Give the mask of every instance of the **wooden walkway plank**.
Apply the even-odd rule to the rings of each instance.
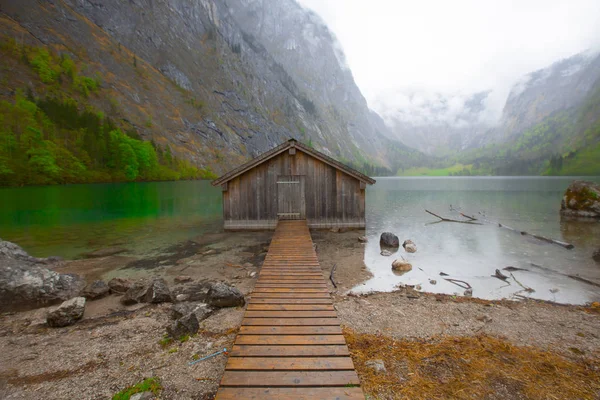
[[[230,357],[226,367],[229,370],[354,370],[354,366],[350,357],[283,357],[279,358],[269,357]]]
[[[359,380],[355,371],[287,371],[232,371],[226,369],[221,382],[221,386],[250,387],[287,387],[310,386],[319,386],[323,387],[334,386],[342,387],[359,384]]]
[[[304,346],[288,345],[272,346],[250,345],[234,345],[232,351],[230,352],[230,356],[245,357],[256,357],[260,356],[267,357],[286,357],[317,356],[349,356],[349,351],[346,345],[308,345]]]
[[[246,311],[269,311],[267,310],[276,311],[334,311],[333,305],[316,305],[310,304],[302,305],[304,304],[282,305],[260,304],[249,304]]]
[[[223,400],[239,400],[243,399],[252,400],[340,400],[364,400],[364,395],[361,389],[356,387],[332,388],[237,388],[221,387],[217,394],[218,399]]]
[[[332,334],[341,335],[342,333],[341,327],[337,326],[242,326],[239,331],[239,334],[250,335],[274,335],[278,334],[285,335],[321,335]]]
[[[217,400],[269,399],[286,400],[330,399],[349,400],[365,399],[344,338],[336,312],[305,221],[279,221],[254,290],[250,296],[242,324],[232,349],[216,396]]]

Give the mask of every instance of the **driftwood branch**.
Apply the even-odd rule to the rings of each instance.
[[[510,274],[511,276],[516,283],[523,288],[523,290],[529,293],[532,293],[536,291],[530,287],[525,286],[520,282],[517,280],[515,276],[511,273]]]
[[[487,223],[495,224],[499,227],[507,229],[520,234],[524,236],[529,236],[541,241],[557,245],[570,250],[574,248],[574,245],[569,243],[546,237],[529,233],[525,231],[521,231],[500,223],[487,220],[484,215],[483,221]],[[461,212],[458,212],[460,215],[470,220],[468,221],[461,221],[451,220],[445,219],[441,217],[426,210],[429,213],[439,218],[443,221],[459,222],[464,223],[474,223],[477,219]],[[481,216],[483,214],[480,212]]]
[[[460,223],[477,225],[481,225],[481,224],[476,222],[470,221],[464,221],[451,219],[445,218],[434,213],[428,210],[424,210],[428,213],[440,219],[441,221],[446,222],[451,222]]]
[[[499,269],[496,269],[494,275],[491,276],[494,277],[506,282],[508,278],[509,277],[501,273]]]
[[[531,234],[525,231],[520,231],[511,227],[498,223],[499,227],[507,229],[520,234],[523,236],[530,236],[541,241],[542,241],[560,246],[570,250],[574,248],[574,245],[568,243],[553,239],[544,237],[543,236]]]
[[[444,278],[444,280],[448,281],[456,285],[465,289],[470,289],[472,288],[470,284],[469,283],[464,281],[451,278]]]
[[[529,264],[534,267],[550,273],[551,273],[567,277],[571,279],[597,287],[600,287],[600,283],[595,282],[581,277],[576,275],[565,274],[543,266],[537,264],[531,263]]]
[[[334,264],[331,271],[330,276],[330,280],[335,288],[337,289],[337,285],[334,280],[334,273],[337,266],[337,264]]]
[[[463,213],[458,213],[462,216],[472,221],[477,221],[477,218],[475,218],[471,216],[467,215]]]

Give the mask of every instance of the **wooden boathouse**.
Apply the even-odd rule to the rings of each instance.
[[[223,207],[224,229],[229,230],[260,229],[275,229],[278,220],[306,220],[308,228],[365,228],[365,190],[367,185],[376,183],[373,179],[291,138],[282,144],[266,152],[229,172],[212,182],[212,186],[221,186],[223,194]]]

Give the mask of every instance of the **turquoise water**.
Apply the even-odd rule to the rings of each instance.
[[[519,298],[515,294],[547,300],[569,303],[583,303],[600,300],[600,288],[571,279],[564,275],[576,275],[600,282],[600,266],[591,259],[594,250],[600,248],[600,223],[596,221],[578,222],[561,220],[559,210],[563,193],[574,178],[570,177],[409,177],[405,178],[378,178],[377,183],[367,191],[367,235],[369,239],[365,253],[365,263],[374,275],[371,280],[354,289],[359,292],[372,291],[389,291],[399,284],[421,285],[424,291],[462,294],[464,289],[444,280],[440,273],[469,282],[473,287],[473,296],[490,299]],[[380,256],[379,235],[385,231],[394,232],[402,240],[412,239],[419,250],[412,255],[402,249],[391,257]],[[576,249],[568,250],[498,227],[497,223],[534,234],[572,243]],[[506,283],[492,277],[496,269],[501,270],[508,266],[528,269],[512,273],[525,286],[535,289],[535,293],[527,293],[511,278]],[[477,217],[484,225],[476,225],[442,222],[425,212],[426,209],[450,219],[462,219],[460,212]],[[391,271],[391,262],[400,256],[406,257],[413,266],[413,270],[399,277]],[[600,177],[584,179],[600,182]]]
[[[34,256],[43,257],[54,255],[70,259],[75,258],[88,251],[116,245],[128,248],[132,254],[141,254],[185,240],[207,231],[218,230],[222,227],[222,206],[220,189],[211,186],[209,181],[180,181],[174,182],[130,183],[6,188],[0,189],[0,238],[17,243]]]
[[[367,189],[367,235],[370,240],[365,249],[365,263],[375,276],[355,291],[392,290],[397,284],[420,284],[426,291],[462,294],[462,289],[444,280],[438,273],[443,272],[472,284],[474,296],[485,298],[510,298],[517,294],[566,303],[583,303],[600,299],[599,288],[568,278],[564,275],[577,275],[600,282],[600,266],[591,259],[592,252],[600,246],[600,223],[563,221],[558,212],[563,192],[574,178],[510,177],[416,177],[412,178],[379,178],[376,184]],[[0,238],[17,243],[34,256],[43,257],[55,255],[70,259],[79,257],[86,252],[111,246],[124,246],[132,254],[146,255],[206,232],[222,230],[222,203],[220,189],[212,187],[208,181],[173,182],[102,184],[12,188],[0,188]],[[379,236],[382,231],[395,232],[401,240],[412,239],[417,245],[418,253],[406,254],[403,250],[391,257],[380,256]],[[538,235],[542,235],[574,244],[576,249],[567,250],[497,227],[497,222]],[[518,292],[522,288],[512,280],[510,285],[489,276],[507,265],[527,269],[513,273],[520,283],[535,289],[534,293]],[[426,213],[425,209],[449,218],[460,218],[459,211],[479,218],[485,225],[470,225],[441,222]],[[391,272],[391,261],[403,254],[413,265],[413,271],[400,276]]]

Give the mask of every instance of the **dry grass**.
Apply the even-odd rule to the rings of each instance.
[[[345,328],[344,333],[363,387],[368,398],[383,399],[583,399],[600,399],[600,360],[580,357],[571,359],[558,354],[530,347],[515,346],[502,339],[484,335],[469,337],[442,337],[425,340],[398,340],[388,337],[369,334],[360,334]],[[384,360],[387,372],[379,374],[365,366],[366,361],[375,359]]]

